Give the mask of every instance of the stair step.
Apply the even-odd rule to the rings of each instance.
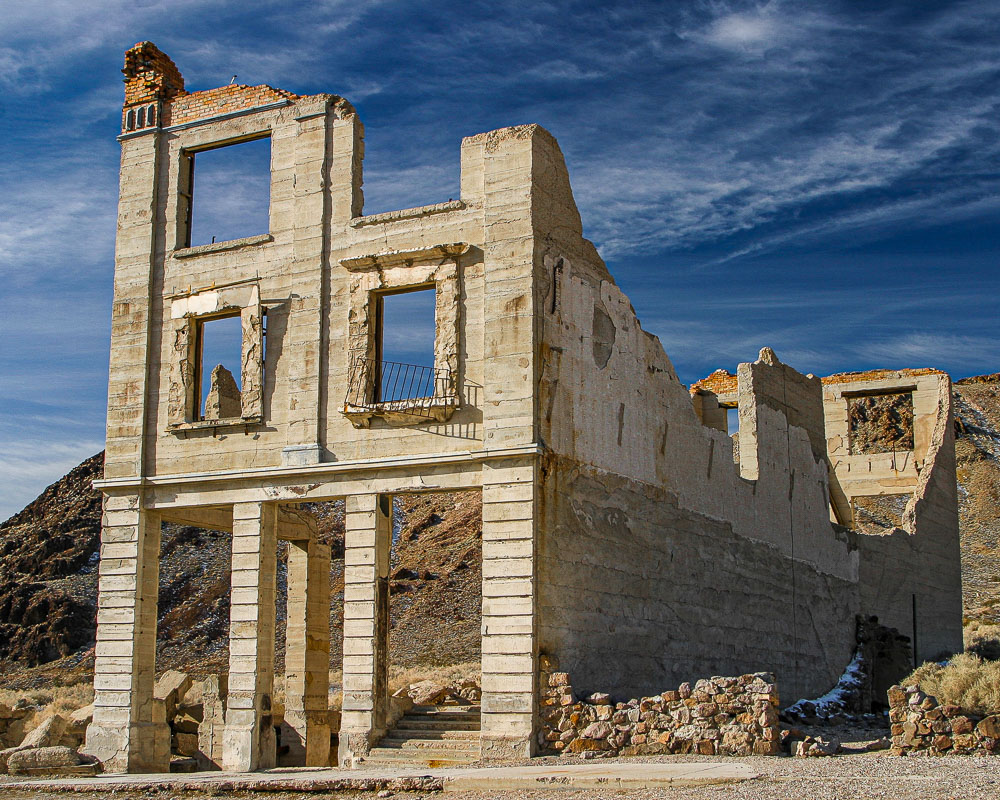
[[[371,765],[385,764],[389,765],[416,764],[432,767],[457,766],[462,766],[478,761],[480,756],[478,751],[466,753],[451,751],[436,751],[428,750],[416,751],[377,747],[371,750],[363,763]]]
[[[411,717],[403,717],[397,722],[395,727],[400,730],[436,732],[450,731],[479,733],[481,725],[479,720],[446,720],[430,718],[426,719]]]
[[[468,752],[479,752],[479,738],[473,739],[431,739],[398,737],[394,734],[390,734],[381,740],[378,747],[396,750],[434,750]]]
[[[407,740],[441,741],[446,740],[474,742],[478,744],[480,740],[480,731],[446,730],[423,730],[405,729],[398,726],[388,733],[387,737],[394,739]]]
[[[460,706],[453,709],[443,709],[439,706],[415,706],[405,713],[407,717],[434,717],[440,719],[479,719],[480,715],[478,705],[471,708]]]

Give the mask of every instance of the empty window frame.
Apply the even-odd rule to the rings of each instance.
[[[214,420],[239,418],[242,414],[242,348],[243,336],[241,316],[237,314],[199,319],[197,323],[197,371],[196,384],[199,392],[196,405],[199,420]]]
[[[266,136],[220,146],[183,152],[179,185],[180,242],[188,247],[243,238],[269,233],[269,219],[271,164],[271,138]]]
[[[435,366],[436,296],[435,286],[431,285],[380,294],[376,297],[376,359],[378,371],[375,383],[376,402],[392,402],[415,398],[433,397],[440,394]]]
[[[868,455],[912,450],[914,446],[914,433],[913,390],[859,394],[847,397],[849,441],[850,453],[856,455]]]
[[[889,533],[893,530],[902,526],[902,520],[906,507],[913,495],[907,494],[869,496],[855,496],[851,500],[855,529],[863,533],[878,535]]]

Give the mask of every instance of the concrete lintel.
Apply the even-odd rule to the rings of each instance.
[[[462,464],[476,464],[494,460],[542,455],[544,451],[544,445],[534,443],[513,447],[435,454],[423,454],[384,458],[350,460],[292,467],[269,467],[211,472],[177,474],[146,477],[131,477],[94,480],[94,487],[105,492],[114,492],[148,486],[165,486],[192,483],[213,483],[249,479],[279,479],[286,478],[297,481],[309,481],[312,477],[321,480],[330,475],[349,472],[377,472],[390,469],[401,469],[411,467]]]

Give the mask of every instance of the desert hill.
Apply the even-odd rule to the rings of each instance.
[[[28,688],[80,680],[92,669],[101,499],[90,483],[102,473],[103,454],[96,454],[52,485],[21,512],[0,525],[0,662],[5,688]],[[481,501],[478,493],[410,495],[395,499],[390,592],[391,624],[391,663],[396,666],[441,665],[479,659],[481,560]],[[994,624],[1000,621],[1000,373],[959,380],[954,385],[965,616],[967,621]],[[229,538],[227,534],[165,523],[161,546],[158,669],[181,668],[200,675],[225,668],[227,655]],[[335,669],[340,659],[343,588],[343,504],[333,502],[309,506],[334,554],[331,575],[331,663]],[[283,643],[284,574],[280,567],[285,552],[279,549],[278,658],[280,666]]]

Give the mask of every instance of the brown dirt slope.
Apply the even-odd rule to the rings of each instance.
[[[955,381],[956,448],[962,543],[964,608],[966,619],[993,624],[1000,623],[1000,373]]]

